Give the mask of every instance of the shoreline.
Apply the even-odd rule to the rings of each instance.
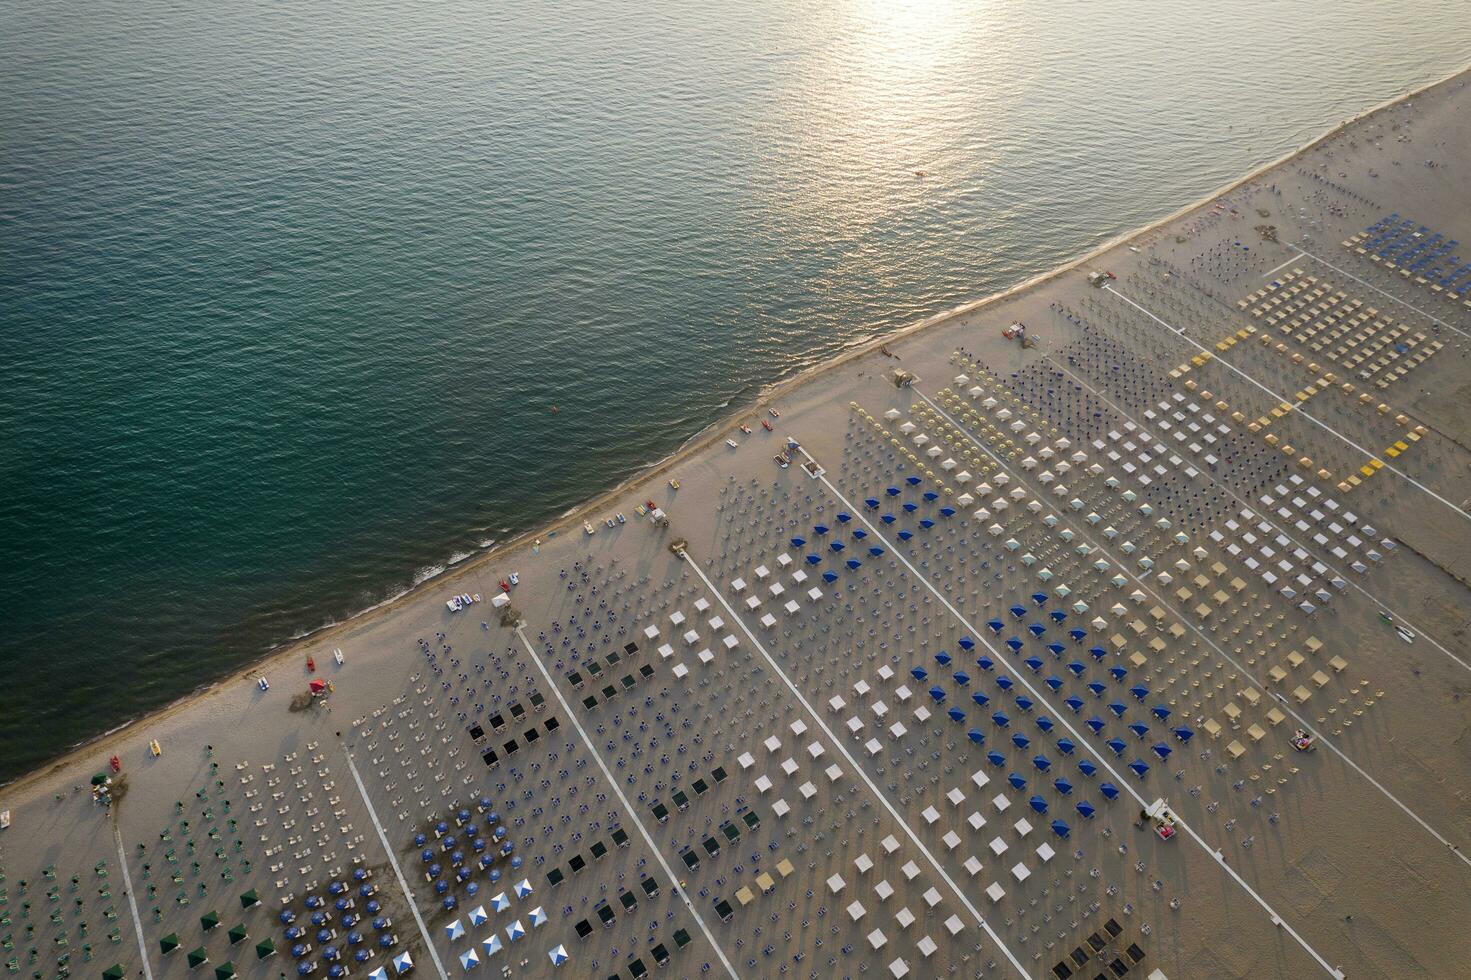
[[[385,599],[336,621],[287,639],[263,652],[258,658],[141,715],[119,721],[108,730],[71,745],[40,766],[1,784],[0,789],[22,796],[31,785],[75,763],[102,740],[143,723],[159,723],[223,693],[226,685],[277,667],[307,644],[319,642],[345,631],[370,625],[431,587],[448,585],[513,555],[532,540],[575,529],[593,513],[646,480],[656,479],[687,459],[714,444],[743,417],[760,412],[772,402],[800,386],[893,343],[973,313],[1050,282],[1089,263],[1107,252],[1154,232],[1181,217],[1203,207],[1272,170],[1302,156],[1357,123],[1471,72],[1471,62],[1441,77],[1391,97],[1344,120],[1301,145],[1186,204],[1139,227],[1119,233],[1078,256],[1003,289],[902,326],[872,336],[788,378],[761,386],[754,399],[710,422],[661,459],[641,467],[615,485],[595,495],[548,522],[514,534]]]

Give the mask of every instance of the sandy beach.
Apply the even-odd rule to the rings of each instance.
[[[658,466],[574,513],[0,789],[0,959],[14,975],[218,976],[576,975],[879,976],[1456,977],[1471,951],[1471,815],[1467,726],[1471,436],[1463,407],[1471,377],[1471,223],[1463,206],[1471,97],[1464,72],[1367,112],[1213,195],[1036,279],[872,342],[768,392]]]

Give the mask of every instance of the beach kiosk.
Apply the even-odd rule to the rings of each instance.
[[[1158,798],[1141,812],[1141,819],[1153,821],[1155,834],[1162,840],[1170,840],[1177,834],[1176,825],[1177,817],[1168,806],[1162,798]]]

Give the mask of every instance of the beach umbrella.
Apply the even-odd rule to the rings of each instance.
[[[216,967],[214,972],[218,980],[229,980],[234,977],[236,972],[232,962],[227,961]]]
[[[836,573],[830,571],[824,572],[822,577],[824,581],[830,584],[836,581],[838,577]]]
[[[320,896],[312,895],[307,897],[304,901],[306,908],[311,909],[315,909],[319,908],[325,904],[324,900]]]
[[[895,497],[900,494],[900,488],[893,486],[891,486],[885,489],[888,496]]]
[[[1039,814],[1045,814],[1048,809],[1048,805],[1046,801],[1038,795],[1032,795],[1028,801],[1029,805],[1033,811]]]
[[[1135,722],[1128,725],[1129,730],[1136,735],[1136,737],[1141,739],[1147,734],[1149,730],[1147,726],[1139,722]]]
[[[546,924],[548,918],[543,907],[539,906],[530,912],[530,920],[533,928],[539,927]]]
[[[488,918],[484,906],[478,906],[469,912],[469,919],[472,927],[482,925]]]
[[[177,950],[181,946],[180,941],[176,933],[170,933],[161,938],[159,942],[161,954],[166,955]]]
[[[850,558],[845,563],[847,568],[851,570],[855,570],[862,566],[859,560]]]
[[[1024,662],[1026,666],[1035,672],[1043,665],[1043,661],[1042,661],[1034,655],[1027,658]]]
[[[1091,729],[1096,735],[1106,726],[1101,718],[1095,716],[1085,721],[1085,725]]]
[[[1152,750],[1162,762],[1174,751],[1166,744],[1162,742],[1153,745]]]
[[[967,732],[968,738],[975,744],[984,744],[984,734],[977,729],[973,728]]]
[[[1039,729],[1046,733],[1050,733],[1054,726],[1052,721],[1047,715],[1039,715],[1036,719],[1036,723]]]
[[[808,564],[813,565],[820,564],[823,560],[821,555],[817,554],[810,554],[805,557],[805,560]]]
[[[515,941],[525,936],[525,930],[518,918],[509,926],[505,930],[507,936],[510,941]]]
[[[1046,645],[1046,649],[1055,657],[1060,658],[1065,649],[1062,644],[1054,641]]]
[[[963,722],[965,717],[964,712],[957,708],[953,707],[948,710],[948,714],[952,721],[959,722]]]
[[[195,968],[208,962],[208,954],[202,946],[191,951],[187,954],[187,958],[190,968]]]
[[[972,694],[972,700],[979,706],[985,706],[990,700],[988,696],[981,692],[977,691]]]
[[[460,954],[459,958],[463,968],[468,971],[479,964],[480,960],[480,956],[477,950],[473,946]]]
[[[987,621],[987,625],[992,631],[998,635],[1002,630],[1004,626],[1003,622],[998,619],[992,619]]]
[[[300,976],[304,977],[310,975],[316,968],[316,964],[309,960],[302,960],[297,963],[297,971]]]
[[[1106,650],[1100,646],[1094,646],[1089,649],[1089,654],[1097,661],[1101,662],[1106,656]]]
[[[987,671],[993,670],[994,662],[987,657],[982,656],[977,658],[976,662],[978,666]]]
[[[1115,681],[1122,681],[1127,675],[1127,671],[1125,668],[1118,666],[1113,666],[1107,669],[1108,671]]]
[[[1127,709],[1122,703],[1115,701],[1108,704],[1108,709],[1118,717],[1122,717],[1126,713]]]
[[[1023,641],[1017,637],[1011,637],[1005,641],[1007,646],[1014,652],[1019,651],[1023,645]]]
[[[305,935],[305,930],[298,926],[290,926],[285,931],[285,935],[288,940],[296,941]]]
[[[260,903],[260,898],[255,890],[251,889],[241,895],[239,900],[242,908],[248,909]]]
[[[937,702],[941,702],[945,699],[946,695],[945,691],[938,686],[934,686],[929,689],[929,693],[933,700]]]
[[[559,967],[567,962],[569,958],[564,945],[559,944],[548,952],[549,957],[554,967]]]
[[[339,963],[334,963],[327,968],[327,975],[330,980],[339,980],[346,975],[346,969]]]
[[[1058,749],[1065,755],[1069,755],[1075,750],[1076,746],[1070,739],[1064,738],[1060,738],[1057,743]]]
[[[970,680],[968,673],[961,671],[957,671],[952,675],[954,681],[961,686],[965,686],[969,684]]]
[[[1014,685],[1012,679],[1005,675],[999,675],[996,680],[996,684],[1004,691],[1009,691]]]
[[[103,976],[104,980],[122,980],[125,975],[123,968],[120,964],[116,964],[103,971]]]
[[[264,959],[275,954],[276,950],[273,940],[268,937],[256,944],[255,951],[258,959]]]
[[[1129,689],[1129,693],[1142,703],[1150,693],[1149,689],[1141,685],[1135,685]]]
[[[1158,720],[1163,721],[1167,719],[1171,713],[1170,709],[1162,705],[1155,705],[1150,711]]]
[[[369,973],[366,980],[388,980],[388,973],[385,967],[380,966]]]
[[[901,540],[906,541],[910,540],[913,536],[912,532],[905,530],[898,531],[898,536]]]
[[[200,917],[201,927],[207,932],[217,927],[220,923],[220,918],[217,912],[211,911]]]
[[[1009,719],[1003,712],[995,712],[992,716],[992,722],[1001,728],[1006,728],[1009,724]]]
[[[308,946],[303,943],[297,943],[292,946],[290,951],[293,957],[299,959],[307,955],[309,951]]]
[[[1077,812],[1085,819],[1091,819],[1096,812],[1096,808],[1090,802],[1086,801],[1079,801],[1076,805]]]
[[[413,968],[413,962],[408,951],[404,951],[395,955],[392,959],[392,964],[397,974],[401,975]]]
[[[354,930],[348,933],[347,940],[350,945],[360,945],[364,943],[365,939],[364,935],[359,931]]]
[[[1060,777],[1054,780],[1054,787],[1058,790],[1061,795],[1067,796],[1072,793],[1073,787],[1071,783],[1064,778]]]
[[[1022,712],[1029,712],[1034,705],[1031,699],[1024,695],[1018,695],[1015,699],[1015,703]]]
[[[1007,778],[1010,785],[1016,790],[1021,790],[1026,787],[1027,783],[1025,778],[1016,773],[1010,773]]]
[[[279,921],[284,925],[290,925],[295,919],[295,913],[288,909],[282,911],[279,916]]]
[[[852,530],[852,535],[855,540],[860,540],[865,539],[869,533],[861,528],[856,528]]]
[[[1082,708],[1084,703],[1081,699],[1074,695],[1071,695],[1064,700],[1064,704],[1076,713]]]
[[[840,552],[844,550],[845,546],[841,541],[832,541],[830,544],[830,549],[834,552]]]
[[[1181,726],[1173,729],[1173,733],[1176,738],[1183,743],[1187,743],[1194,735],[1194,731],[1187,727]]]
[[[1087,687],[1094,696],[1097,697],[1101,696],[1105,692],[1105,687],[1101,682],[1094,681],[1087,683]]]
[[[1106,746],[1117,755],[1121,754],[1126,747],[1125,743],[1120,739],[1115,737],[1106,741]]]
[[[461,939],[465,934],[465,930],[461,920],[457,918],[451,922],[446,927],[446,933],[449,940],[454,941]]]
[[[1060,837],[1066,839],[1070,833],[1070,828],[1065,822],[1056,819],[1051,822],[1051,827],[1054,833]]]
[[[1005,764],[1005,757],[1000,753],[993,750],[987,753],[987,759],[990,764],[1000,767]]]
[[[492,910],[497,913],[510,907],[510,901],[505,892],[500,892],[491,898]]]
[[[1100,790],[1107,799],[1112,800],[1118,797],[1120,790],[1110,782],[1104,782],[1100,784]]]
[[[340,882],[334,881],[329,883],[328,889],[329,895],[334,896],[341,895],[345,889],[345,886]]]
[[[1135,775],[1142,779],[1147,773],[1150,767],[1141,760],[1137,759],[1128,764],[1128,768],[1135,773]]]
[[[1046,772],[1049,770],[1052,764],[1050,760],[1044,755],[1040,754],[1034,758],[1034,765],[1039,771]]]
[[[486,956],[490,956],[504,949],[503,944],[498,934],[493,932],[486,938],[481,941],[481,946]]]
[[[1019,749],[1025,749],[1030,745],[1030,741],[1023,733],[1017,732],[1012,734],[1012,743]]]
[[[1095,775],[1097,771],[1097,766],[1089,760],[1085,759],[1078,763],[1079,770],[1086,776],[1091,777]]]
[[[514,886],[515,893],[518,899],[523,899],[531,895],[533,891],[529,879],[523,878],[523,880]]]
[[[248,936],[248,932],[244,924],[242,923],[236,926],[231,928],[228,933],[229,941],[231,945],[244,941]]]

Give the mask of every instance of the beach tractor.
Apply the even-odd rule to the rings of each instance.
[[[1314,741],[1313,737],[1302,729],[1296,729],[1292,738],[1292,745],[1297,751],[1304,752],[1312,751],[1314,747]]]
[[[1096,288],[1100,288],[1115,280],[1116,276],[1113,273],[1105,271],[1090,271],[1087,276],[1087,280],[1090,285]]]
[[[911,373],[905,370],[896,368],[891,375],[891,379],[896,388],[905,388],[912,387],[918,379]]]

